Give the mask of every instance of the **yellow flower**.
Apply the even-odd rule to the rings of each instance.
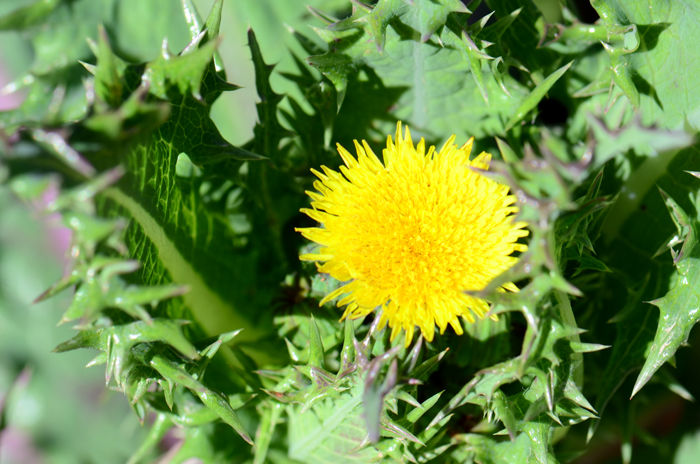
[[[320,180],[313,183],[318,192],[305,192],[313,199],[312,208],[300,210],[323,224],[323,228],[296,229],[307,238],[323,246],[316,253],[302,255],[299,259],[324,262],[318,270],[346,283],[322,299],[321,304],[346,293],[337,306],[347,305],[343,317],[359,318],[381,308],[380,328],[388,322],[392,341],[403,329],[406,333],[406,346],[411,342],[416,325],[428,341],[433,341],[436,323],[442,335],[449,323],[458,335],[463,333],[459,317],[474,323],[473,313],[480,318],[489,311],[488,302],[464,293],[483,289],[495,277],[513,265],[518,259],[509,255],[514,251],[525,251],[527,246],[515,242],[528,234],[524,222],[513,222],[515,196],[508,194],[508,187],[479,174],[470,168],[488,169],[491,155],[485,152],[470,161],[473,138],[458,149],[453,135],[438,153],[432,145],[426,152],[423,138],[415,148],[407,126],[402,138],[400,121],[397,126],[396,144],[389,135],[382,164],[364,140],[361,145],[356,141],[357,160],[339,144],[338,150],[345,164],[340,167],[341,174],[322,165],[323,173],[311,169]],[[518,291],[512,283],[503,288]]]

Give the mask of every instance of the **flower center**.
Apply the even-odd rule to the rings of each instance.
[[[357,190],[350,213],[339,219],[338,230],[347,231],[347,245],[337,258],[343,260],[358,277],[374,288],[391,291],[391,297],[398,305],[420,302],[427,304],[437,297],[451,297],[453,293],[469,288],[479,288],[468,271],[472,266],[473,241],[469,240],[470,203],[465,186],[467,176],[475,174],[458,165],[452,174],[417,166],[414,170],[391,169],[378,172],[368,184]],[[450,183],[446,177],[455,175],[466,178]]]

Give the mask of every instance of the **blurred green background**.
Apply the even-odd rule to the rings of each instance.
[[[74,331],[70,326],[55,327],[70,300],[70,295],[32,306],[31,301],[61,275],[67,236],[51,218],[44,217],[18,202],[6,188],[0,192],[0,404],[4,402],[0,440],[0,460],[3,464],[62,463],[116,463],[125,461],[141,440],[144,432],[121,394],[104,388],[104,374],[98,369],[86,369],[82,367],[95,355],[88,352],[73,352],[66,356],[50,353],[57,344],[73,335]]]

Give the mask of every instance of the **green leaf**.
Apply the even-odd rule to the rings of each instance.
[[[541,462],[536,458],[531,445],[531,440],[524,434],[519,435],[517,439],[513,442],[508,441],[502,442],[498,442],[489,437],[477,434],[459,434],[452,439],[455,444],[467,444],[466,448],[476,462],[481,462],[485,464],[495,464],[500,463],[507,464],[526,463],[528,464]],[[544,460],[545,464],[556,461],[550,461]]]
[[[285,410],[288,417],[287,436],[289,443],[288,453],[291,458],[303,462],[325,462],[330,456],[341,461],[378,459],[384,454],[396,459],[409,459],[422,449],[430,438],[443,429],[446,422],[424,431],[420,438],[412,432],[423,415],[439,401],[441,393],[434,395],[421,404],[414,399],[415,386],[398,381],[399,377],[414,376],[418,370],[424,372],[438,362],[431,358],[426,362],[428,367],[417,367],[409,360],[420,351],[422,344],[410,353],[403,352],[404,360],[400,370],[397,358],[403,345],[395,347],[384,353],[372,358],[370,353],[384,344],[379,342],[380,337],[388,342],[389,333],[385,330],[377,334],[375,339],[369,336],[360,343],[354,338],[352,322],[346,320],[344,327],[345,339],[337,365],[339,371],[334,375],[309,364],[281,370],[272,391],[267,391],[273,404],[264,407],[269,408],[280,402],[287,404]],[[273,422],[277,424],[277,413],[263,411],[264,419],[258,430],[258,436],[268,437],[272,434]],[[317,319],[308,319],[310,350],[313,350],[314,329]],[[300,378],[296,372],[302,372],[305,378]],[[405,409],[399,399],[407,404]],[[336,323],[336,330],[340,331],[340,326]]]
[[[540,36],[537,26],[538,21],[542,21],[542,14],[533,2],[524,3],[517,0],[486,0],[487,5],[494,11],[496,16],[506,21],[503,28],[492,26],[497,34],[502,34],[497,43],[501,48],[509,50],[508,57],[523,71],[530,73],[530,78],[536,86],[544,79],[544,72],[553,72],[556,66],[560,66],[560,56],[548,49],[539,47]],[[490,36],[485,39],[491,40]]]
[[[253,142],[258,150],[274,161],[280,162],[279,143],[282,137],[287,134],[277,120],[277,107],[283,97],[275,93],[272,88],[270,82],[274,66],[265,64],[254,31],[249,28],[248,35],[249,46],[256,72],[256,88],[261,101],[256,106],[258,113],[259,120],[254,130],[256,137]]]
[[[647,158],[625,182],[625,195],[620,197],[601,228],[606,241],[598,241],[597,255],[614,273],[605,275],[611,285],[627,287],[627,295],[616,295],[612,300],[602,300],[608,305],[615,305],[620,309],[610,322],[615,322],[616,337],[612,345],[610,356],[604,369],[595,404],[596,410],[602,415],[608,403],[627,377],[643,366],[657,331],[658,313],[655,307],[645,302],[657,299],[670,291],[671,277],[676,273],[669,255],[656,257],[656,250],[664,249],[669,240],[677,231],[656,185],[660,187],[679,202],[686,211],[694,207],[688,194],[697,190],[700,183],[686,172],[696,166],[699,158],[697,147],[663,154],[654,158]],[[589,439],[595,431],[598,421],[593,421],[588,433]]]
[[[112,358],[111,362],[124,364],[126,361],[125,357],[132,348],[138,344],[159,341],[166,342],[191,359],[199,359],[199,354],[182,333],[182,322],[163,319],[154,319],[149,323],[140,321],[129,324],[105,328],[89,329],[81,331],[75,337],[57,346],[53,351],[58,352],[63,352],[81,348],[91,348],[109,352]],[[121,372],[115,367],[118,378]]]
[[[277,281],[281,281],[288,270],[300,268],[295,250],[290,249],[289,244],[297,242],[298,238],[290,238],[290,230],[283,227],[298,214],[300,209],[306,202],[299,196],[288,194],[298,189],[291,170],[291,163],[281,140],[292,135],[279,123],[277,111],[283,96],[274,92],[271,83],[272,71],[274,66],[266,64],[261,53],[255,33],[249,28],[248,33],[248,43],[256,72],[256,88],[260,102],[256,104],[258,120],[253,130],[255,137],[246,146],[270,159],[272,163],[255,163],[247,166],[247,174],[242,176],[242,181],[250,191],[249,201],[254,202],[251,209],[251,219],[253,227],[257,232],[257,242],[267,251],[260,261],[267,260],[268,266],[274,268]]]
[[[514,109],[511,98],[502,91],[490,71],[481,67],[485,93],[489,95],[489,106],[484,108],[482,93],[471,76],[469,59],[464,59],[462,39],[447,27],[434,29],[437,20],[444,22],[452,11],[461,11],[457,2],[420,2],[409,5],[400,0],[380,2],[369,13],[358,8],[352,17],[315,31],[329,45],[326,53],[309,57],[307,61],[331,81],[337,90],[339,107],[343,102],[344,96],[355,78],[363,79],[363,67],[370,67],[386,88],[398,92],[399,98],[392,115],[408,124],[413,128],[436,138],[455,133],[465,141],[468,135],[477,137],[504,132],[502,121],[510,118]],[[527,92],[506,75],[513,98],[521,99]],[[388,123],[384,132],[391,132]]]
[[[692,144],[694,139],[690,134],[680,130],[669,130],[652,127],[644,127],[636,120],[614,130],[609,129],[604,122],[589,114],[587,118],[590,130],[595,134],[596,146],[595,145],[596,166],[600,166],[615,156],[626,152],[632,148],[638,155],[655,156],[659,153],[667,152],[686,147]]]
[[[112,107],[116,107],[120,105],[122,101],[122,86],[117,69],[117,59],[112,52],[106,32],[103,26],[100,25],[98,32],[98,40],[96,56],[98,61],[98,65],[95,69],[95,92],[97,97]],[[125,65],[121,62],[121,68]]]
[[[210,182],[196,177],[181,179],[167,173],[175,173],[178,155],[185,153],[194,165],[206,167],[218,163],[236,163],[260,157],[230,144],[223,139],[208,115],[208,101],[220,93],[219,77],[208,70],[217,41],[211,40],[197,49],[195,42],[189,53],[179,56],[162,55],[153,63],[146,66],[145,78],[151,85],[148,91],[154,96],[169,99],[170,120],[151,133],[115,147],[106,146],[102,149],[124,159],[127,166],[127,174],[121,184],[104,192],[109,201],[102,203],[101,212],[108,215],[125,215],[133,219],[127,231],[125,241],[130,248],[132,257],[148,263],[142,274],[145,284],[152,284],[163,280],[188,284],[190,291],[184,297],[184,303],[170,302],[171,314],[180,314],[197,321],[210,334],[246,327],[239,340],[253,339],[258,336],[253,324],[243,314],[232,309],[230,303],[250,304],[250,299],[241,293],[244,287],[228,285],[230,278],[239,282],[256,277],[244,269],[255,265],[256,254],[235,251],[231,240],[235,234],[222,211],[215,208],[201,196],[199,185]],[[223,260],[221,249],[232,250],[235,258]],[[143,183],[142,173],[150,177],[151,181]],[[269,302],[270,294],[257,296]],[[191,127],[200,127],[199,131],[191,133]],[[262,326],[269,322],[260,320]]]
[[[660,311],[659,323],[654,340],[641,372],[638,377],[632,393],[632,397],[648,382],[656,371],[675,354],[676,350],[686,342],[692,328],[700,319],[700,296],[698,292],[700,288],[700,246],[698,242],[698,219],[689,217],[683,209],[669,196],[665,192],[660,191],[678,229],[678,241],[682,240],[683,245],[680,251],[674,254],[674,263],[677,268],[676,284],[668,294],[649,303],[658,307]],[[696,199],[695,206],[697,212],[699,204]]]
[[[545,79],[526,97],[522,100],[514,114],[508,121],[506,124],[505,129],[507,131],[513,128],[518,122],[522,121],[527,114],[538,105],[538,104],[560,77],[570,68],[574,61],[572,61],[557,70]]]
[[[177,5],[168,0],[154,0],[150,2],[135,0],[78,0],[66,1],[42,0],[10,14],[0,21],[12,28],[19,28],[32,24],[22,33],[29,38],[33,51],[33,63],[28,72],[2,90],[11,93],[25,90],[28,94],[19,107],[10,111],[0,112],[0,127],[8,129],[10,133],[23,126],[35,127],[41,125],[58,126],[84,118],[89,104],[86,94],[83,79],[86,75],[81,63],[94,63],[90,47],[98,38],[98,26],[103,25],[107,31],[123,31],[116,39],[116,48],[124,51],[137,60],[145,60],[153,57],[164,36],[170,37],[171,43],[184,44],[185,21],[169,13],[177,12]],[[148,27],[143,27],[144,18],[149,18]],[[133,14],[123,14],[126,10]]]
[[[469,37],[465,31],[463,31],[461,40],[455,40],[455,42],[462,52],[469,64],[471,73],[478,88],[485,102],[488,106],[488,93],[482,70],[482,60],[486,54],[478,49]]]
[[[32,4],[18,9],[0,18],[0,30],[22,30],[38,24],[42,23],[47,16],[51,14],[56,7],[61,3],[61,0],[38,0]]]
[[[144,79],[149,85],[149,91],[156,96],[163,99],[168,99],[167,91],[174,85],[182,96],[187,96],[191,94],[196,100],[202,100],[200,89],[205,71],[212,59],[214,52],[218,45],[218,41],[211,41],[198,48],[201,37],[197,41],[192,43],[192,47],[189,52],[179,56],[172,56],[167,48],[167,42],[164,42],[163,50],[157,60],[148,64],[145,71]]]
[[[517,162],[518,158],[516,154],[512,148],[504,141],[497,137],[495,137],[502,158],[505,162],[510,163]]]
[[[650,3],[636,0],[618,0],[609,4],[616,15],[601,15],[609,33],[616,32],[615,26],[636,25],[640,37],[639,48],[633,53],[626,55],[626,59],[633,84],[640,96],[639,107],[645,125],[656,123],[665,128],[682,128],[685,124],[693,131],[700,130],[700,97],[694,90],[700,83],[700,69],[697,57],[697,49],[691,46],[700,38],[700,25],[692,19],[700,16],[700,5],[692,1],[668,2],[654,0]],[[596,3],[597,8],[604,6],[605,2]]]
[[[240,420],[229,404],[227,398],[223,397],[221,394],[207,390],[203,391],[197,392],[199,397],[206,406],[214,412],[225,422],[233,428],[247,442],[253,446],[253,441],[249,436]]]
[[[612,272],[603,262],[596,258],[588,254],[585,254],[578,260],[579,266],[573,275],[575,276],[586,270],[590,270],[604,272]]]
[[[510,437],[511,441],[515,441],[517,429],[517,422],[514,413],[507,397],[499,390],[494,393],[494,409],[499,418],[503,423]]]
[[[206,30],[205,37],[202,38],[202,44],[212,40],[216,40],[219,34],[221,24],[223,4],[223,0],[216,0],[212,6],[208,17],[203,25],[195,6],[191,0],[182,0],[182,5],[186,21],[190,28],[190,36],[192,40],[199,35],[203,30]],[[226,76],[223,66],[222,59],[217,49],[214,53],[214,64],[217,73],[225,80]]]
[[[309,349],[308,364],[315,367],[322,368],[324,363],[324,351],[323,345],[318,328],[312,315],[310,322],[310,344]]]

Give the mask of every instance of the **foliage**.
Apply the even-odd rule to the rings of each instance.
[[[306,11],[292,2],[239,2],[233,13],[249,16],[256,28],[247,30],[248,54],[226,62],[227,23],[227,2],[216,0],[203,20],[194,1],[53,0],[18,2],[0,18],[0,32],[32,46],[34,62],[6,91],[25,93],[22,105],[0,113],[0,202],[10,205],[9,196],[56,216],[73,232],[66,272],[36,300],[52,302],[70,293],[61,322],[72,322],[76,331],[53,351],[95,350],[88,366],[105,365],[106,385],[123,393],[146,431],[138,446],[124,441],[131,463],[150,462],[163,452],[165,462],[356,462],[539,463],[566,462],[610,448],[628,463],[636,441],[635,462],[683,462],[697,446],[697,407],[678,402],[668,391],[690,401],[700,388],[691,371],[698,353],[684,348],[698,319],[698,240],[700,204],[699,81],[700,10],[694,2],[593,0],[600,21],[582,23],[583,2],[488,0],[465,3],[455,0],[316,1]],[[428,143],[441,144],[452,134],[496,156],[488,175],[510,187],[531,234],[517,264],[474,295],[489,301],[498,320],[483,319],[465,328],[465,335],[442,334],[430,344],[420,337],[408,347],[377,328],[378,318],[339,322],[340,311],[318,301],[341,284],[297,259],[308,246],[293,228],[313,225],[299,211],[314,180],[310,169],[342,164],[333,147],[364,139],[377,150],[400,119]],[[227,94],[243,92],[226,77],[252,57],[256,120],[249,141],[233,145],[222,133],[246,133],[247,109],[241,104],[221,110]],[[0,346],[23,366],[38,364],[21,339],[1,337]],[[22,384],[26,371],[3,361],[0,388]],[[19,323],[20,303],[2,295],[2,325]],[[677,420],[669,437],[655,439],[653,421]],[[18,420],[15,386],[0,427]],[[121,425],[105,410],[98,429],[107,435]],[[688,412],[685,420],[662,415],[679,403]],[[27,263],[0,255],[4,266],[20,270]],[[65,367],[67,384],[89,384]],[[27,337],[39,340],[35,322],[27,320]],[[518,293],[498,291],[508,281],[518,284]],[[119,458],[119,453],[105,449],[104,462]],[[272,62],[285,55],[277,70]]]

